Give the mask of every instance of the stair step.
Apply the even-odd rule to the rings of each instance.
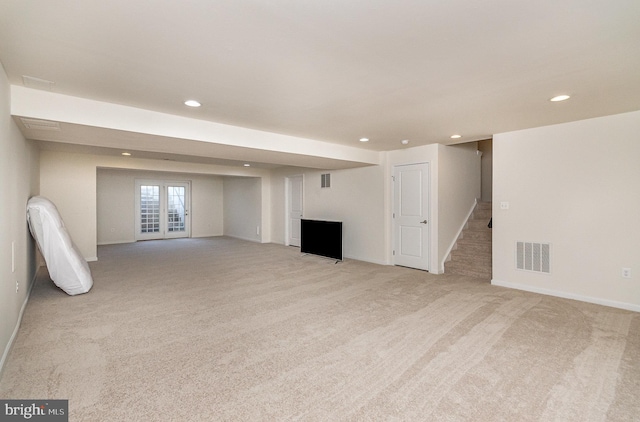
[[[487,230],[492,230],[488,228],[489,218],[485,218],[487,219],[473,219],[469,220],[467,224],[467,228],[471,230],[478,230],[482,229]]]
[[[484,249],[491,250],[491,236],[489,235],[487,236],[483,236],[479,238],[476,238],[468,236],[460,237],[456,243],[457,247],[456,249],[464,248],[469,247],[476,249]],[[472,233],[467,231],[465,235]]]
[[[450,256],[451,258],[451,262],[473,262],[474,264],[491,266],[491,262],[492,256],[491,252],[480,252],[471,254],[466,251],[452,251]]]
[[[451,251],[451,261],[458,261],[473,260],[476,258],[483,260],[487,260],[490,265],[491,263],[491,248],[482,247],[484,248],[479,247],[474,249],[466,248],[461,248]]]
[[[472,214],[472,219],[476,220],[479,219],[484,219],[488,220],[492,217],[492,212],[489,208],[489,210],[480,209],[476,209]]]
[[[470,258],[462,260],[452,260],[445,263],[445,268],[450,267],[455,268],[476,269],[482,272],[491,272],[491,264],[492,260],[491,257],[485,257],[481,259],[479,258]]]
[[[445,265],[445,273],[462,275],[480,278],[491,279],[491,268],[474,266],[461,263],[455,263],[451,261]]]
[[[475,259],[482,260],[490,265],[491,261],[492,253],[491,248],[477,249],[459,248],[451,251],[451,259],[458,258],[462,261],[477,260]]]
[[[445,263],[445,273],[449,273],[485,279],[490,279],[492,270],[492,230],[487,227],[492,215],[492,204],[489,202],[479,202],[456,243],[456,249],[451,252],[451,260]]]
[[[472,239],[478,241],[483,241],[491,243],[491,229],[486,230],[463,230],[460,239],[466,239],[470,240]]]

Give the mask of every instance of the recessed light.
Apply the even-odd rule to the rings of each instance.
[[[455,135],[451,135],[450,138],[453,139],[458,139],[462,137],[462,136],[458,134],[453,134]]]
[[[570,96],[568,95],[559,95],[550,99],[550,101],[555,102],[565,101],[566,100],[570,98]]]
[[[184,104],[190,107],[200,107],[201,105],[201,103],[195,100],[188,100],[184,102]]]
[[[242,166],[246,167],[250,167],[250,164],[246,163]]]
[[[409,144],[409,140],[405,140],[407,139],[403,140],[402,139],[401,144],[405,145]]]
[[[367,142],[370,140],[367,138],[360,138],[359,141],[362,142]]]
[[[121,155],[126,156],[131,156],[131,153],[126,152],[122,152]]]

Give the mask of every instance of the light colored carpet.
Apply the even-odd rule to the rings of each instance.
[[[265,420],[348,421],[637,421],[640,416],[640,314],[627,311],[490,286],[485,282],[459,276],[436,276],[410,269],[377,265],[350,260],[340,264],[313,256],[302,256],[297,249],[276,245],[262,245],[223,237],[149,242],[99,247],[99,261],[91,264],[95,284],[91,293],[71,298],[55,287],[41,271],[0,384],[0,398],[69,399],[71,421],[260,421]]]

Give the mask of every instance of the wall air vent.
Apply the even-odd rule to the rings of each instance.
[[[52,91],[53,86],[54,82],[46,80],[25,75],[22,75],[23,83],[25,87],[43,90]]]
[[[35,130],[58,131],[60,131],[60,126],[58,122],[37,119],[25,118],[20,118],[25,128]]]
[[[550,253],[551,245],[547,243],[524,242],[518,241],[516,244],[516,268],[519,270],[530,271],[550,274]]]
[[[329,173],[325,174],[321,174],[321,188],[330,188],[331,186],[331,178]]]

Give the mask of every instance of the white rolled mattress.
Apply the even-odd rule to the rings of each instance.
[[[69,295],[76,295],[88,292],[92,287],[93,281],[89,266],[71,239],[56,207],[50,200],[41,196],[34,196],[27,203],[27,218],[31,234],[35,239],[44,258],[51,278],[55,284]]]

